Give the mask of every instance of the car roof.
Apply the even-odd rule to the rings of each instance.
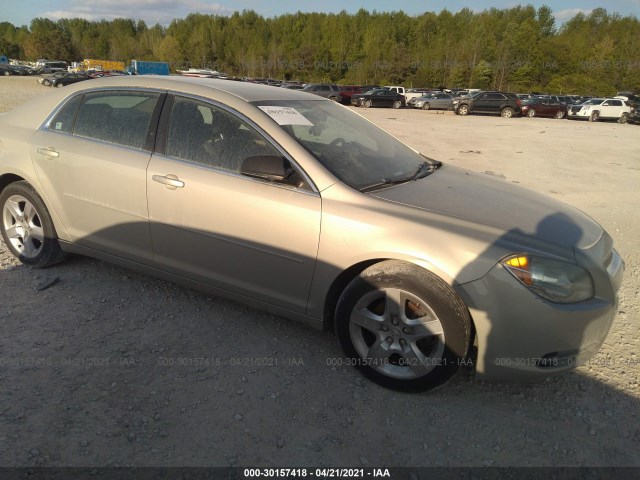
[[[267,85],[248,82],[239,82],[220,79],[201,78],[195,77],[150,75],[127,75],[123,76],[105,77],[93,80],[82,86],[77,90],[105,87],[142,87],[181,91],[186,93],[201,94],[208,90],[212,93],[225,93],[248,102],[267,100],[318,100],[322,97],[294,90],[281,88]]]

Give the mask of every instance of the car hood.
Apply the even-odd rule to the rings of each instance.
[[[445,165],[434,173],[422,179],[371,193],[377,198],[439,214],[464,220],[476,224],[504,231],[510,242],[517,242],[524,246],[532,243],[527,239],[535,239],[535,243],[542,241],[564,249],[588,249],[595,245],[602,236],[604,231],[600,225],[584,213],[569,205],[497,178],[484,174],[473,173],[456,167]]]

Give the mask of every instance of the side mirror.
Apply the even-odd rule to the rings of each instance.
[[[269,155],[260,155],[246,158],[241,164],[240,173],[247,176],[274,182],[286,182],[293,172],[287,160],[281,156]]]

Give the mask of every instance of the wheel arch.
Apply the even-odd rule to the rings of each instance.
[[[16,174],[11,173],[7,173],[0,176],[0,193],[9,185],[16,182],[23,181],[27,181],[26,179]]]
[[[38,183],[33,181],[25,175],[23,175],[16,173],[5,173],[0,176],[0,193],[2,193],[6,187],[14,183],[22,181],[26,182],[33,188],[43,201],[48,212],[52,219],[55,228],[59,238],[66,241],[71,240],[62,221],[58,216],[56,211],[52,207],[47,197],[41,189]]]
[[[456,281],[445,272],[440,270],[432,264],[422,259],[385,256],[380,256],[375,258],[363,260],[356,263],[341,271],[333,280],[330,285],[324,298],[322,320],[323,322],[322,327],[324,331],[333,330],[335,310],[339,299],[347,285],[356,277],[366,269],[374,265],[387,261],[399,261],[425,270],[435,275],[452,287]],[[475,326],[473,326],[473,318],[471,318],[472,323],[472,327],[475,331]]]

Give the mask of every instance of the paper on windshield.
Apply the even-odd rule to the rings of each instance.
[[[259,106],[259,108],[269,115],[274,120],[280,125],[299,125],[314,126],[311,122],[293,107],[271,106]]]

